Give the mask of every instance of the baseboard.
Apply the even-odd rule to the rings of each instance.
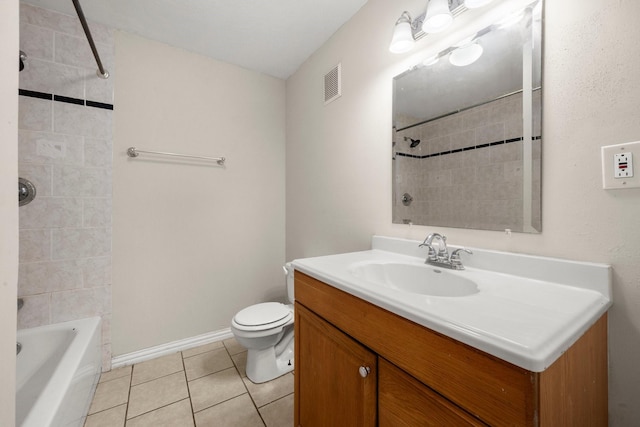
[[[234,337],[229,327],[224,329],[192,337],[140,350],[130,353],[118,356],[112,358],[112,369],[135,364],[148,360],[169,354],[214,342],[225,340]]]

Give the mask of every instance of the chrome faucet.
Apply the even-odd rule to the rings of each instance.
[[[449,258],[448,249],[446,245],[446,237],[438,233],[430,233],[425,239],[422,244],[419,245],[420,247],[425,246],[429,249],[427,260],[429,262],[433,262]],[[437,252],[432,245],[434,239],[438,240],[439,248]]]
[[[469,254],[473,254],[470,250],[463,248],[455,249],[450,255],[446,243],[446,237],[438,233],[430,233],[425,239],[422,244],[418,245],[421,247],[426,246],[428,249],[428,254],[425,263],[439,266],[451,269],[460,270],[464,269],[459,253],[463,251]],[[433,241],[438,240],[438,251],[433,246]]]

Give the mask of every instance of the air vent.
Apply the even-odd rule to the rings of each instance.
[[[336,66],[324,76],[324,100],[325,106],[341,96],[341,64],[339,64]]]

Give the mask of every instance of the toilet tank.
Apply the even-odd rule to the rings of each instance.
[[[291,263],[286,263],[284,267],[286,276],[287,299],[290,303],[294,303],[295,298],[294,297],[294,269]]]

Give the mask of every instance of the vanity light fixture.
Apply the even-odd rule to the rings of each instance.
[[[413,34],[411,22],[411,17],[407,11],[404,11],[396,22],[394,29],[391,43],[389,49],[393,53],[404,53],[409,51],[415,46],[415,40]]]
[[[413,19],[407,11],[403,12],[395,24],[392,39],[389,48],[390,52],[395,53],[404,53],[409,51],[415,46],[415,41],[420,39],[429,33],[435,33],[445,30],[453,21],[456,16],[467,10],[463,4],[464,0],[428,0],[426,12]]]
[[[466,8],[471,9],[478,8],[486,5],[493,1],[494,0],[464,0],[464,4]]]

